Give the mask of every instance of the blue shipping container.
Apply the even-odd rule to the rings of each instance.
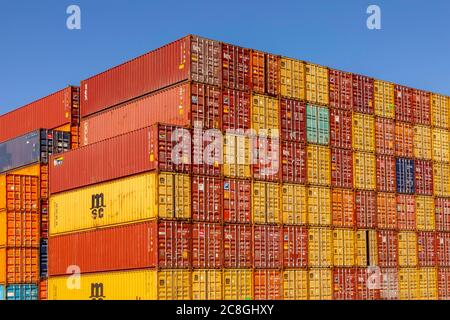
[[[47,164],[50,155],[56,154],[70,150],[71,140],[70,133],[65,132],[41,129],[27,134],[0,144],[0,173],[2,173],[33,164],[40,163]]]
[[[0,286],[0,296],[1,300],[15,300],[38,300],[38,289],[37,285],[29,284],[22,284],[18,285],[7,285],[5,294],[5,286]]]
[[[5,299],[5,289],[4,285],[0,285],[0,301],[6,300]]]
[[[414,160],[409,159],[399,158],[396,162],[396,177],[397,193],[409,194],[413,194],[415,191],[414,184]]]
[[[41,278],[47,278],[48,274],[48,239],[41,239],[40,248],[40,274]]]

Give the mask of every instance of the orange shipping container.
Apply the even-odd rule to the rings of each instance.
[[[40,225],[40,215],[37,213],[28,212],[24,211],[20,212],[12,212],[0,211],[0,247],[39,247],[39,239],[40,233],[39,229]]]
[[[378,228],[385,229],[397,229],[397,216],[396,199],[396,195],[393,193],[377,193],[377,216]]]
[[[281,274],[279,270],[254,270],[254,276],[253,282],[254,286],[253,288],[254,296],[254,300],[280,300],[282,296],[281,291]]]
[[[401,157],[413,158],[413,138],[414,136],[413,131],[413,127],[411,124],[400,122],[396,122],[396,129],[395,127],[396,133],[395,138],[396,156]]]
[[[354,206],[354,194],[352,190],[342,189],[332,189],[332,222],[333,226],[338,227],[353,227],[355,223]]]
[[[39,177],[16,175],[8,175],[0,175],[0,210],[6,210],[12,212],[20,212],[24,211],[33,212],[37,212],[39,207]]]
[[[38,249],[28,248],[4,248],[0,250],[0,283],[9,284],[14,284],[37,283],[39,279],[39,254]]]
[[[382,154],[394,156],[395,154],[395,121],[391,119],[378,117],[375,120],[375,125],[376,147],[376,151],[378,154]]]

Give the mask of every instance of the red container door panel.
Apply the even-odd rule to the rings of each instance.
[[[181,222],[166,221],[159,223],[158,228],[158,266],[162,268],[187,268],[191,267],[191,250],[190,246],[191,240],[191,225]]]
[[[306,160],[306,146],[300,143],[285,141],[281,141],[281,151],[282,173],[282,181],[286,183],[292,183],[305,184],[306,182],[307,171]]]
[[[386,230],[378,230],[378,252],[379,266],[384,267],[391,267],[396,268],[398,265],[398,233],[394,231]]]
[[[222,154],[220,148],[215,148],[211,149],[211,146],[215,146],[218,140],[221,139],[221,136],[217,136],[218,132],[213,133],[215,134],[210,135],[208,131],[196,128],[195,127],[193,131],[192,146],[192,173],[198,175],[203,175],[214,176],[219,177],[221,173],[221,167],[220,163],[222,158]],[[182,169],[186,168],[180,166],[181,170]]]
[[[350,189],[353,188],[353,152],[350,150],[346,150],[342,149],[332,148],[331,151],[331,183],[332,187],[341,188],[346,188]]]
[[[433,165],[432,161],[420,160],[415,160],[415,193],[423,195],[433,195]]]
[[[381,300],[399,300],[399,293],[398,268],[381,268],[380,284],[381,286]]]
[[[253,275],[254,289],[254,300],[282,300],[281,287],[281,272],[278,270],[255,270]]]
[[[329,102],[331,108],[336,108],[344,110],[352,111],[353,107],[353,95],[352,74],[347,72],[330,69],[329,72]]]
[[[283,267],[288,268],[306,268],[308,265],[308,242],[308,232],[305,227],[295,226],[283,226]]]
[[[247,180],[225,179],[223,182],[223,219],[225,223],[251,223],[251,182]]]
[[[183,53],[179,55],[183,58],[184,63],[190,64],[190,79],[194,81],[217,86],[221,86],[222,75],[222,44],[219,42],[195,36],[189,37],[190,43],[186,49],[183,45]],[[180,64],[179,69],[186,68],[186,65]],[[190,57],[185,53],[187,48],[190,53]]]
[[[333,271],[333,300],[355,300],[357,292],[356,278],[356,274],[355,269],[351,268],[335,268]]]
[[[279,93],[280,87],[280,57],[275,55],[266,54],[266,82],[265,80],[266,86],[266,94],[274,96],[278,96],[280,92]]]
[[[265,93],[265,82],[266,70],[265,61],[266,61],[265,57],[265,53],[253,50],[252,49],[251,56],[251,83],[252,91],[256,93],[263,94]]]
[[[280,100],[281,128],[281,140],[292,141],[302,143],[306,143],[306,102],[294,100],[283,98]]]
[[[282,264],[281,241],[281,227],[268,225],[254,225],[253,228],[253,266],[256,268],[281,268]]]
[[[377,202],[376,193],[372,191],[355,191],[355,200],[356,220],[358,228],[376,228],[377,224],[377,207],[376,209]]]
[[[377,166],[377,175],[376,179],[377,183],[377,190],[381,192],[396,192],[396,166],[395,157],[391,156],[378,155],[376,158]]]
[[[414,123],[424,125],[431,125],[431,93],[427,92],[421,90],[413,89],[413,107]]]
[[[224,228],[223,244],[224,262],[224,268],[248,268],[252,266],[252,230],[250,225],[225,225]]]
[[[376,147],[376,153],[393,156],[395,155],[395,121],[390,119],[378,117],[375,120],[375,125]]]
[[[197,223],[192,224],[192,268],[207,269],[222,268],[222,240],[223,230],[221,224]]]
[[[215,222],[221,222],[221,209],[220,211],[222,197],[221,193],[222,187],[222,180],[219,178],[203,176],[192,176],[192,217],[194,221]]]
[[[218,87],[203,84],[193,83],[191,85],[191,118],[192,116],[191,124],[193,127],[205,129],[221,129],[222,115],[222,93],[220,88]]]
[[[251,147],[252,151],[252,171],[253,177],[257,180],[276,182],[280,180],[281,167],[280,166],[280,154],[281,140],[260,136],[253,138]],[[296,162],[304,163],[306,162],[305,158],[296,159]]]
[[[395,85],[395,106],[396,120],[406,122],[413,123],[414,119],[413,111],[413,89],[403,86],[399,85]]]
[[[450,232],[450,199],[446,198],[436,198],[435,201],[436,224],[436,230],[439,231],[443,231]]]
[[[330,111],[330,123],[331,147],[346,149],[352,149],[352,115],[351,111],[340,110],[332,108]]]
[[[236,46],[228,44],[222,44],[222,85],[227,88],[235,89],[239,90],[246,91],[250,90],[250,62],[250,50]]]
[[[399,194],[396,196],[397,206],[397,212],[398,226],[399,230],[412,230],[410,231],[416,230],[416,224],[415,203],[415,199],[414,195],[409,195]]]
[[[396,157],[402,157],[413,158],[413,135],[414,137],[413,130],[413,125],[408,123],[396,122],[396,132],[395,139]]]
[[[352,82],[353,84],[353,111],[363,113],[370,114],[374,114],[374,79],[363,76],[354,74]]]
[[[380,289],[380,273],[378,267],[370,267],[368,268],[357,268],[356,273],[356,283],[357,289],[356,296],[357,300],[381,300]]]
[[[436,266],[436,234],[433,232],[418,232],[417,237],[418,262],[419,267],[431,267]]]
[[[450,267],[450,233],[438,232],[436,234],[437,239],[436,240],[436,252],[437,262],[438,266],[443,267]]]
[[[222,94],[222,130],[226,132],[228,130],[250,130],[250,119],[251,115],[250,113],[251,107],[250,93],[229,89],[223,89]]]

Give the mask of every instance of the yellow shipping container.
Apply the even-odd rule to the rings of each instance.
[[[377,238],[377,234],[376,230],[357,230],[356,233],[356,263],[355,261],[356,266],[360,267],[377,266],[378,264],[378,253]]]
[[[417,300],[419,297],[419,291],[418,270],[415,268],[400,268],[398,277],[399,285],[399,300]]]
[[[310,267],[331,267],[333,262],[333,244],[332,229],[328,228],[310,228],[308,231],[308,261]]]
[[[280,205],[279,203],[280,199],[280,187],[278,183],[260,182],[254,181],[252,184],[252,223],[259,223],[263,224],[267,223],[276,224],[281,224]]]
[[[158,218],[174,219],[172,218],[187,219],[191,218],[191,183],[189,175],[170,173],[148,173],[70,191],[55,195],[50,198],[50,235],[73,232],[122,224]]]
[[[192,300],[222,300],[222,270],[207,269],[202,269],[200,270],[194,270],[192,273]]]
[[[48,300],[191,300],[190,272],[186,270],[166,270],[162,271],[150,270],[136,270],[134,271],[108,272],[87,274],[65,276],[57,277],[48,279]]]
[[[64,125],[54,129],[52,129],[58,131],[69,132],[70,134],[71,130],[71,125],[70,123],[65,125]]]
[[[283,270],[283,284],[282,286],[283,290],[283,300],[308,300],[308,271],[299,269],[293,269],[291,270]]]
[[[450,129],[449,120],[449,105],[447,97],[442,95],[436,94],[431,94],[431,107],[432,125],[436,127],[447,129]]]
[[[431,196],[415,196],[415,203],[416,217],[417,231],[435,231],[435,217],[434,198]]]
[[[251,269],[224,269],[223,274],[223,300],[252,300],[253,278],[253,273]]]
[[[413,137],[414,144],[413,148],[414,153],[414,157],[419,159],[432,160],[432,131],[430,127],[426,126],[416,125],[418,126],[414,126],[414,139]]]
[[[243,134],[243,135],[226,133],[224,137],[223,144],[223,159],[224,163],[222,167],[223,167],[223,173],[225,177],[236,178],[251,178],[251,142],[249,137]]]
[[[285,97],[290,98],[305,100],[306,96],[305,87],[305,62],[297,60],[283,57],[280,62],[280,77],[281,95]]]
[[[308,223],[307,216],[307,192],[306,187],[301,185],[295,184],[282,184],[282,194],[281,198],[282,204],[282,223],[290,225],[304,225]]]
[[[334,267],[353,267],[355,264],[355,231],[351,229],[333,229],[333,246],[334,250],[333,255]]]
[[[252,98],[252,123],[251,127],[258,134],[268,135],[277,134],[274,130],[279,130],[279,103],[278,99],[263,95],[254,94]]]
[[[399,232],[398,236],[399,258],[399,267],[417,267],[417,236],[416,232]]]
[[[355,152],[353,156],[354,158],[354,185],[356,189],[363,190],[376,190],[376,158],[374,154],[368,153],[359,152]]]
[[[9,174],[18,175],[22,175],[35,176],[39,177],[41,173],[41,166],[40,164],[36,164],[31,166],[25,167],[9,172]]]
[[[450,164],[439,162],[433,162],[433,171],[434,193],[435,196],[448,197],[450,196]]]
[[[353,127],[352,125],[353,134],[352,139],[353,149],[357,151],[375,152],[375,118],[371,115],[364,114],[360,113],[353,113]]]
[[[434,161],[443,162],[450,162],[450,134],[448,130],[435,128],[432,135],[433,159]]]
[[[375,110],[375,114],[378,116],[388,118],[395,119],[395,107],[394,88],[394,84],[378,80],[374,80],[374,88]]]
[[[328,68],[320,65],[305,63],[305,72],[306,82],[305,80],[306,88],[306,100],[312,103],[324,105],[328,105],[329,101],[329,85]]]
[[[438,276],[436,268],[419,268],[418,273],[419,271],[419,299],[424,300],[438,300],[438,287],[437,280]]]
[[[332,222],[331,201],[331,190],[328,188],[312,187],[308,187],[308,200],[307,198],[308,205],[308,210],[307,208],[308,216],[308,224],[318,226],[331,226]]]
[[[316,145],[309,145],[307,148],[307,180],[309,184],[318,185],[329,186],[331,183],[331,163],[330,148]]]
[[[309,300],[332,300],[332,273],[331,269],[311,269],[309,272]]]

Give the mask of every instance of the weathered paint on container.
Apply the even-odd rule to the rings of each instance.
[[[50,277],[48,281],[48,299],[51,300],[190,300],[191,296],[191,275],[189,271],[185,270],[168,270],[160,271],[159,270],[138,270],[81,274],[79,278],[80,284],[80,289],[74,289],[68,285],[71,276]]]
[[[332,293],[333,289],[332,282],[332,269],[319,269],[309,269],[308,288],[309,286],[308,294],[309,300],[332,300]]]
[[[449,131],[444,129],[434,128],[432,132],[432,160],[440,162],[450,162],[450,135]]]
[[[399,274],[398,268],[381,268],[381,297],[382,300],[399,300],[399,284],[398,280]]]
[[[281,143],[278,137],[268,137],[260,135],[252,137],[252,167],[251,165],[252,172],[252,176],[254,179],[262,181],[279,182],[283,169],[280,163],[282,152],[285,152],[285,156],[290,156],[290,152],[286,152],[286,149],[281,150],[281,145],[290,147],[284,143]],[[301,149],[297,151],[301,154],[295,166],[300,167],[300,177],[301,175],[302,166],[305,161],[304,156],[302,160],[302,152],[306,154],[306,151]],[[284,170],[290,170],[285,167],[284,166]],[[290,160],[294,159],[291,155]],[[289,150],[292,152],[296,150]],[[306,168],[302,169],[306,171]]]
[[[397,208],[398,230],[416,230],[416,220],[415,203],[415,199],[414,195],[409,195],[399,194],[396,196],[397,204]]]
[[[281,287],[282,283],[281,271],[279,270],[261,269],[263,270],[253,270],[253,300],[281,300],[282,295],[282,291]]]
[[[394,156],[395,154],[395,123],[393,119],[384,118],[380,117],[375,117],[375,143],[376,153],[379,154]]]
[[[355,264],[355,231],[352,229],[337,228],[333,230],[333,267],[353,267]]]
[[[266,182],[262,182],[254,181],[252,184],[252,223],[259,223],[263,224],[267,223],[272,224],[281,224],[282,220],[281,221],[282,217],[280,213],[280,188],[279,184],[272,183]]]
[[[17,212],[38,212],[39,208],[39,178],[34,176],[15,175],[7,174],[5,175],[0,175],[0,211]]]
[[[399,267],[416,267],[418,264],[418,241],[416,232],[399,232],[398,236],[399,248],[398,247],[399,253]]]
[[[259,269],[259,268],[268,269],[280,269],[282,266],[283,255],[282,248],[282,230],[280,226],[266,225],[253,225],[252,258],[253,256],[253,267]]]
[[[414,143],[413,149],[414,153],[414,157],[418,159],[431,160],[433,152],[432,135],[432,129],[429,127],[420,125],[416,125],[413,129],[414,133],[413,143]]]
[[[308,225],[315,226],[331,226],[332,224],[331,196],[331,191],[329,188],[317,187],[308,187],[307,201]]]
[[[308,171],[307,180],[308,184],[324,186],[331,186],[331,162],[330,164],[331,155],[330,148],[322,146],[314,145],[308,145],[307,150],[307,173]]]
[[[353,96],[352,75],[351,73],[337,70],[329,69],[329,104],[330,108],[335,108],[345,110],[352,111],[353,107]]]
[[[308,300],[308,271],[305,269],[287,269],[282,272],[283,282],[282,281],[283,296],[283,300]]]
[[[334,189],[331,191],[332,211],[332,225],[335,227],[352,227],[355,225],[354,194],[353,190],[345,189]]]
[[[380,274],[379,269],[375,267],[376,268],[356,268],[356,276],[357,290],[356,294],[357,300],[381,300],[380,287],[382,286],[374,286],[370,285],[374,282],[374,280],[379,282],[377,283],[381,283],[380,279]]]
[[[308,261],[309,267],[331,267],[333,264],[333,237],[331,228],[309,228],[308,231]]]
[[[343,110],[332,108],[330,110],[330,146],[332,147],[346,149],[352,149],[352,115],[351,111]]]
[[[357,286],[356,281],[356,270],[353,268],[333,268],[333,300],[356,300],[356,291]]]
[[[192,300],[222,300],[223,298],[222,287],[223,289],[222,275],[222,271],[213,269],[199,269],[192,271]]]
[[[374,154],[368,153],[359,152],[355,152],[353,156],[354,162],[353,168],[355,173],[353,174],[354,180],[354,185],[356,189],[361,190],[376,190],[376,158]]]
[[[438,279],[437,283],[438,289],[438,299],[441,300],[449,300],[450,298],[450,268],[438,268]]]
[[[437,232],[436,235],[436,249],[437,265],[441,267],[450,267],[450,233],[441,232]]]
[[[250,225],[240,224],[226,224],[223,228],[223,244],[224,266],[226,268],[250,268],[252,264],[252,229]]]
[[[375,80],[374,83],[374,87],[375,115],[382,117],[388,118],[395,119],[395,108],[394,89],[394,85],[385,81]]]
[[[375,119],[373,116],[360,113],[353,113],[353,127],[352,125],[353,133],[352,139],[353,145],[353,149],[357,151],[375,152]]]
[[[55,195],[50,198],[50,235],[79,231],[159,218],[168,219],[191,219],[191,181],[189,176],[172,173],[147,173],[70,191]]]
[[[353,74],[352,84],[353,88],[353,111],[363,113],[370,114],[374,114],[374,79],[361,75]]]
[[[431,126],[431,93],[421,90],[413,89],[413,103],[414,123],[424,125]]]
[[[395,183],[396,181],[396,164],[395,157],[391,156],[383,155],[376,155],[377,175],[376,179],[377,185],[377,191],[382,192],[396,192],[396,187]]]
[[[398,273],[399,289],[399,300],[415,300],[419,299],[419,283],[418,270],[415,268],[400,268]]]
[[[282,238],[283,262],[283,268],[306,268],[308,265],[308,231],[306,227],[298,226],[284,226],[282,230],[283,232]]]
[[[223,181],[223,188],[222,192],[223,198],[223,219],[225,223],[250,223],[251,219],[251,195],[252,191],[251,182],[247,180],[242,180],[225,178]]]
[[[282,184],[281,189],[281,202],[282,218],[283,224],[288,225],[306,225],[308,220],[307,219],[308,215],[307,206],[307,188],[304,186],[296,184]]]
[[[358,229],[355,233],[356,240],[355,241],[355,265],[359,267],[363,267],[378,266],[378,249],[377,242],[378,244],[377,234],[376,230],[370,229]]]
[[[372,191],[366,191],[357,190],[355,193],[355,208],[356,224],[357,228],[375,228],[377,224],[376,198],[376,193]]]
[[[448,103],[447,97],[442,95],[431,93],[431,124],[435,127],[446,129],[450,129],[450,114],[449,109],[450,107]]]
[[[329,101],[329,83],[328,68],[317,64],[305,63],[305,78],[306,96],[306,100],[311,103],[316,103],[322,105],[328,105]]]
[[[310,143],[324,145],[328,145],[330,141],[330,128],[329,109],[324,107],[320,107],[312,104],[307,104],[306,108],[307,130],[307,142]]]
[[[377,195],[377,224],[378,228],[383,229],[398,229],[397,221],[396,198],[395,193],[386,193],[379,192]]]
[[[415,204],[416,212],[417,230],[422,231],[435,231],[435,226],[434,201],[433,197],[427,196],[415,196],[416,203]]]
[[[291,98],[301,100],[306,100],[306,88],[305,63],[302,61],[281,57],[280,64],[280,93],[282,97]]]
[[[282,98],[280,99],[281,135],[281,139],[288,141],[293,141],[301,143],[306,143],[306,104],[304,101],[300,101],[291,99]]]
[[[253,296],[253,271],[250,269],[225,269],[223,272],[223,300],[252,300]]]

